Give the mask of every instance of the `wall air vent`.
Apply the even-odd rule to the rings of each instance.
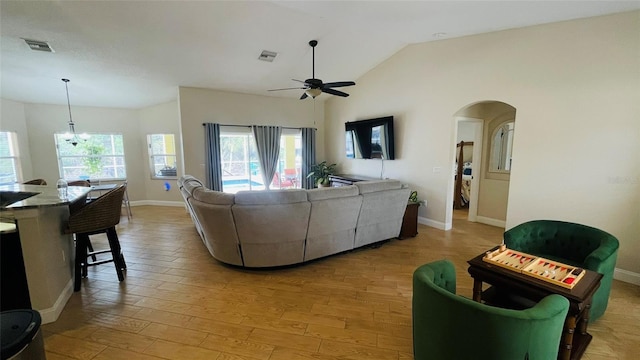
[[[53,52],[53,50],[49,45],[49,44],[43,41],[33,40],[27,39],[23,39],[32,50],[38,51]]]
[[[275,52],[264,50],[263,50],[258,59],[263,61],[272,62],[274,62],[273,61],[277,55],[277,53]]]

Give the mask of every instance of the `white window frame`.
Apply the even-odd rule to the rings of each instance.
[[[12,163],[12,178],[11,183],[18,182],[22,182],[22,172],[19,154],[19,149],[18,142],[17,133],[10,131],[1,131],[0,134],[3,136],[7,136],[8,146],[9,152],[9,156],[1,156],[0,154],[0,159],[9,159]],[[10,182],[5,182],[3,177],[0,177],[0,183],[4,184]]]
[[[159,133],[155,134],[147,134],[147,141],[149,157],[149,167],[150,171],[151,179],[177,179],[177,168],[176,139],[175,134],[165,133]],[[172,138],[174,148],[172,153],[167,151],[166,144],[163,144],[163,147],[166,153],[154,153],[152,142],[154,136],[171,136]],[[175,172],[171,172],[167,175],[162,175],[161,170],[156,170],[156,165],[155,158],[165,158],[167,157],[172,157],[174,166]],[[165,166],[170,166],[165,161]],[[174,170],[172,169],[165,169],[168,170]]]
[[[95,155],[92,157],[100,157],[110,159],[110,166],[114,168],[116,177],[105,177],[101,176],[95,177],[65,177],[65,173],[63,167],[63,159],[68,158],[87,158],[87,155],[60,156],[60,146],[74,146],[66,141],[64,133],[55,133],[54,138],[58,162],[58,166],[60,177],[66,180],[79,180],[102,181],[122,181],[126,180],[126,158],[124,148],[124,137],[122,133],[91,133],[88,141],[90,141],[92,137],[102,136],[121,137],[123,146],[122,155],[118,154],[115,154],[115,140],[112,139],[110,153],[102,155]],[[117,157],[122,159],[122,166],[124,173],[119,173],[117,170],[119,167],[116,161]],[[81,147],[81,144],[76,145]]]

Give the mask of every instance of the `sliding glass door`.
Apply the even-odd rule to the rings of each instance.
[[[242,190],[265,190],[255,144],[250,128],[244,127],[222,126],[220,136],[223,191],[229,193],[235,193]],[[300,170],[301,166],[301,139],[300,130],[292,129],[284,129],[280,141],[280,151],[277,171],[272,180],[270,189],[301,188]]]

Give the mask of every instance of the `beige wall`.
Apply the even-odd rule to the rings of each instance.
[[[318,101],[314,107],[314,101],[310,99],[304,101],[295,99],[276,98],[272,97],[225,92],[207,89],[180,87],[179,92],[179,98],[181,129],[183,138],[183,148],[185,160],[185,173],[204,180],[204,132],[202,124],[208,122],[224,124],[251,125],[278,125],[288,127],[317,127],[316,139],[317,143],[317,160],[321,162],[324,158],[323,148],[324,140],[323,123],[324,113],[322,103]]]
[[[177,187],[176,179],[152,179],[147,146],[147,135],[154,134],[174,134],[176,143],[179,174],[183,173],[183,164],[182,160],[178,101],[178,100],[142,109],[138,112],[140,127],[140,140],[144,146],[144,151],[143,155],[146,166],[141,169],[145,192],[144,199],[157,201],[167,201],[182,202],[182,198]],[[166,192],[164,184],[167,181],[170,185],[170,190]]]
[[[18,180],[23,181],[29,180],[33,178],[33,174],[31,160],[27,127],[25,116],[25,107],[23,103],[13,101],[4,99],[1,99],[0,126],[0,131],[17,132],[20,161],[21,175]]]
[[[330,99],[326,106],[326,152],[329,160],[339,162],[342,171],[375,176],[379,174],[379,161],[344,159],[344,122],[381,115],[394,115],[396,119],[396,152],[398,160],[384,162],[385,177],[397,178],[407,183],[428,201],[428,207],[420,209],[420,215],[436,225],[445,225],[450,219],[453,178],[450,169],[454,155],[455,112],[467,105],[486,100],[502,101],[515,107],[517,111],[509,201],[506,219],[507,229],[527,220],[545,218],[578,222],[600,228],[615,235],[621,242],[618,268],[640,274],[640,239],[637,235],[640,231],[640,82],[640,11],[609,16],[565,22],[408,46],[359,79],[347,99]]]
[[[146,199],[143,173],[142,169],[147,167],[146,156],[146,142],[141,141],[139,122],[139,117],[136,110],[73,106],[72,113],[77,132],[98,133],[119,133],[123,135],[128,185],[128,193],[131,201]],[[59,177],[59,173],[53,133],[66,131],[69,118],[68,107],[63,105],[25,104],[25,115],[28,132],[33,170],[33,178],[43,178],[50,184],[55,184]]]

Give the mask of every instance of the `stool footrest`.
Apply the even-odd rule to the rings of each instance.
[[[114,262],[114,259],[107,259],[105,260],[101,260],[93,262],[88,263],[87,261],[86,266],[90,266],[99,265],[111,262]]]

